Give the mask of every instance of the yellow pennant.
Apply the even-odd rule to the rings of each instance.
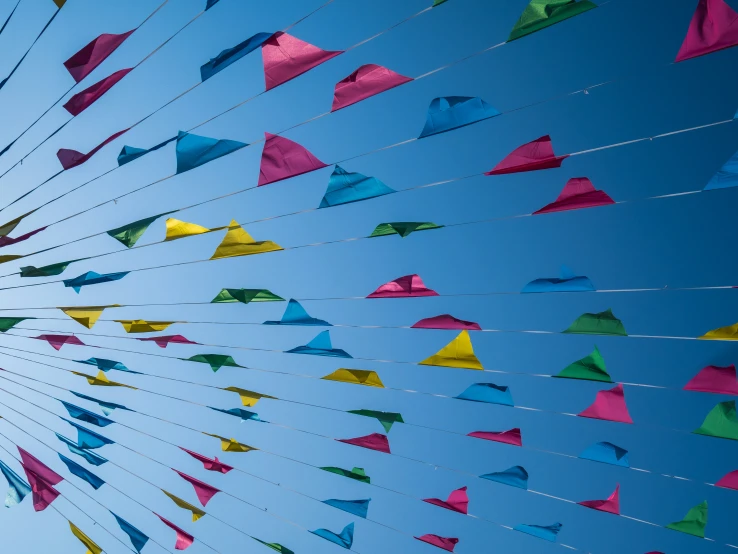
[[[140,333],[147,332],[162,331],[176,322],[172,321],[157,321],[135,320],[115,320],[116,322],[121,323],[127,333]]]
[[[78,540],[83,543],[87,550],[86,554],[100,554],[103,552],[102,548],[98,546],[95,542],[70,521],[68,521],[71,531]]]
[[[435,354],[418,363],[422,365],[441,366],[446,367],[461,368],[477,370],[483,370],[483,366],[474,353],[470,337],[468,331],[464,330],[447,345]]]
[[[227,228],[222,226],[210,229],[196,224],[183,221],[173,218],[168,218],[166,221],[166,235],[164,241],[171,241],[196,235],[203,234],[224,229]]]
[[[60,307],[58,308],[61,310],[68,316],[87,328],[92,329],[98,319],[102,314],[105,308],[120,307],[116,303],[115,305],[97,306]]]
[[[281,246],[271,241],[262,241],[258,242],[234,220],[232,220],[229,229],[220,245],[219,245],[210,259],[216,259],[257,254],[275,251],[284,250]]]
[[[223,389],[224,390],[238,393],[241,399],[243,405],[247,407],[254,407],[261,398],[276,399],[276,397],[271,396],[240,388],[231,386]]]
[[[89,384],[95,386],[102,386],[123,387],[132,389],[137,390],[136,387],[113,381],[109,380],[105,374],[105,373],[100,370],[96,376],[92,376],[81,372],[72,371],[73,374],[86,378]]]
[[[221,442],[221,447],[222,451],[231,452],[247,452],[258,449],[239,442],[232,438],[228,439],[228,438],[213,434],[207,433],[202,433],[211,437],[218,438]]]
[[[178,507],[188,510],[192,512],[192,521],[194,522],[206,515],[205,511],[168,492],[162,489],[161,489],[163,493],[169,497]]]
[[[351,369],[345,369],[341,368],[326,376],[322,377],[323,380],[328,380],[379,388],[385,388],[379,376],[375,371]]]

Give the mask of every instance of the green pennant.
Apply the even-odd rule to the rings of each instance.
[[[284,298],[276,295],[265,289],[232,289],[224,288],[210,303],[226,303],[241,302],[245,304],[252,302],[284,301]]]
[[[20,267],[21,277],[38,277],[55,276],[60,274],[72,263],[80,260],[72,260],[70,261],[62,262],[40,267],[30,266]]]
[[[627,333],[622,322],[615,317],[611,309],[598,313],[586,313],[577,318],[563,333],[574,334],[593,334],[606,335],[627,336]]]
[[[362,409],[358,410],[349,410],[348,413],[374,418],[376,418],[381,424],[387,433],[389,433],[393,424],[397,422],[404,423],[404,421],[400,413],[386,412]]]
[[[174,212],[169,211],[151,217],[136,221],[118,228],[107,231],[107,234],[114,238],[130,249],[135,244],[153,222],[160,217]]]
[[[336,467],[320,467],[319,469],[343,476],[362,482],[366,483],[370,483],[370,477],[366,475],[366,474],[363,468],[354,467],[351,471]]]
[[[579,379],[612,383],[613,381],[607,372],[604,359],[595,345],[593,352],[587,356],[571,364],[565,368],[558,374],[552,377],[559,378]]]
[[[434,0],[432,7],[435,7],[444,3],[449,0]]]
[[[550,26],[585,12],[597,7],[594,3],[588,0],[577,1],[573,0],[531,0],[514,26],[508,38],[508,42],[512,41]]]
[[[22,321],[29,319],[37,319],[35,318],[22,317],[20,318],[9,317],[0,318],[0,332],[4,333],[11,329],[17,324]]]
[[[266,542],[254,537],[253,538],[262,544],[274,550],[283,554],[294,554],[294,552],[288,548],[278,543],[270,543]]]
[[[681,521],[668,524],[665,528],[669,529],[703,538],[705,537],[705,528],[707,524],[708,516],[708,505],[707,501],[703,501],[702,503],[690,509],[686,515]]]
[[[736,415],[736,405],[735,401],[726,401],[718,404],[709,412],[700,428],[693,433],[734,440],[738,440],[738,418]]]
[[[383,223],[378,225],[369,237],[370,238],[398,234],[403,238],[416,231],[422,231],[442,228],[442,225],[437,225],[431,222],[394,222],[392,223]]]
[[[210,354],[199,354],[183,360],[209,364],[214,373],[224,366],[233,367],[243,367],[236,363],[232,357],[228,355]]]

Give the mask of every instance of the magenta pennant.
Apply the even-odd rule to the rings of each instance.
[[[390,448],[387,436],[378,433],[374,433],[369,435],[350,439],[335,439],[339,442],[353,445],[390,454]]]
[[[64,104],[64,108],[73,116],[77,116],[90,106],[100,98],[132,70],[132,68],[127,68],[118,71],[73,96]]]
[[[334,98],[331,112],[336,111],[413,80],[412,78],[406,77],[379,65],[373,64],[367,64],[362,66],[345,78],[337,83],[334,93]]]
[[[22,462],[24,468],[33,472],[44,480],[52,485],[55,485],[63,481],[63,477],[59,475],[28,452],[18,446],[17,448],[20,454]]]
[[[600,190],[596,190],[589,178],[570,178],[555,201],[536,211],[532,214],[539,214],[596,207],[614,204],[614,200],[606,193]]]
[[[43,227],[27,233],[16,238],[12,238],[7,236],[0,237],[0,248],[6,246],[18,243],[24,241],[41,232],[47,228]]]
[[[515,428],[510,430],[501,432],[492,432],[478,431],[467,434],[468,436],[512,445],[522,447],[522,436],[520,428]]]
[[[726,488],[736,490],[738,490],[738,470],[730,472],[721,478],[715,485],[718,487]]]
[[[608,390],[599,391],[593,404],[577,415],[583,417],[625,423],[632,424],[633,422],[629,414],[625,400],[623,386],[619,384],[613,388]]]
[[[143,341],[147,341],[154,342],[161,348],[166,348],[168,344],[199,344],[199,343],[191,341],[188,339],[181,335],[172,335],[168,336],[163,336],[143,338],[139,338],[136,340]]]
[[[419,537],[415,537],[416,539],[427,543],[449,552],[453,552],[456,545],[460,540],[457,538],[447,538],[432,534],[426,534]]]
[[[77,337],[73,335],[49,335],[45,334],[34,338],[38,340],[44,340],[48,342],[54,349],[58,351],[66,344],[85,346],[85,344]]]
[[[366,298],[396,298],[413,297],[438,296],[438,293],[433,290],[426,287],[421,278],[416,274],[401,277],[394,280],[381,286]]]
[[[700,0],[692,19],[685,38],[674,62],[679,62],[738,45],[738,14],[723,0]]]
[[[412,325],[412,328],[425,329],[461,330],[482,330],[478,323],[458,319],[448,314],[443,314],[438,316],[422,319]]]
[[[204,469],[211,471],[216,471],[225,474],[232,470],[233,467],[220,462],[217,457],[213,459],[207,457],[182,447],[178,447],[194,458],[203,463]]]
[[[21,464],[28,479],[32,492],[33,505],[35,511],[42,511],[50,505],[60,494],[53,486],[61,482],[63,478],[21,447],[17,447],[22,460]]]
[[[63,63],[77,84],[89,74],[113,52],[136,30],[135,29],[121,34],[102,34],[93,40]]]
[[[262,186],[326,167],[324,163],[319,160],[302,146],[288,139],[265,132],[266,138],[261,160],[258,186]]]
[[[619,485],[617,485],[613,493],[605,500],[594,500],[578,502],[578,504],[589,508],[593,509],[618,515],[620,514],[619,495]]]
[[[561,164],[569,155],[557,156],[554,155],[552,144],[550,136],[546,135],[529,143],[522,145],[509,154],[489,172],[484,175],[497,175],[540,170],[560,167]]]
[[[129,130],[125,129],[110,136],[101,143],[86,154],[70,149],[61,149],[57,151],[57,156],[64,170],[70,169],[80,165],[87,161],[102,148]]]
[[[446,501],[436,498],[423,499],[423,501],[443,508],[464,514],[468,514],[468,505],[469,501],[467,493],[467,488],[466,486],[452,492]]]
[[[262,44],[262,58],[265,77],[266,91],[274,88],[300,75],[342,53],[342,51],[326,51],[283,32],[277,32]]]
[[[210,485],[176,470],[172,469],[181,477],[192,485],[199,500],[203,506],[206,506],[210,499],[221,490]]]
[[[738,395],[738,382],[736,379],[736,367],[732,364],[724,367],[716,366],[706,366],[684,386],[684,390],[722,394]]]
[[[172,529],[176,532],[176,537],[175,550],[184,550],[193,544],[195,538],[171,522],[159,515],[153,512],[163,523]]]

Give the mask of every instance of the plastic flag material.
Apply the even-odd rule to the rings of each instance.
[[[81,456],[89,463],[96,466],[102,465],[108,461],[107,459],[78,445],[78,444],[58,433],[55,433],[58,439],[68,446],[68,448],[71,453]]]
[[[99,427],[105,427],[108,425],[115,423],[114,421],[69,403],[64,401],[61,401],[71,417]]]
[[[564,211],[581,209],[615,204],[615,201],[603,191],[595,189],[589,178],[570,178],[555,201],[534,212],[533,215]]]
[[[90,484],[95,490],[99,489],[106,482],[88,470],[62,454],[57,454],[61,460],[68,468],[71,473]]]
[[[310,153],[306,148],[286,138],[265,132],[265,143],[262,153],[258,186],[262,186],[317,170],[327,166]]]
[[[374,64],[367,64],[360,67],[348,76],[337,83],[335,87],[334,96],[331,113],[393,88],[414,80],[399,74],[385,67]]]
[[[546,135],[531,142],[525,144],[517,148],[509,154],[489,172],[484,175],[497,175],[540,170],[560,167],[562,163],[569,155],[559,156],[555,156],[553,150],[552,144],[550,136]]]
[[[632,424],[633,422],[628,412],[624,394],[623,386],[619,384],[612,389],[599,391],[593,404],[577,415],[583,417]]]
[[[157,150],[176,140],[179,137],[172,137],[150,148],[146,149],[138,148],[125,145],[121,150],[117,158],[117,160],[119,167],[147,154]]]
[[[351,549],[353,541],[354,523],[350,523],[338,534],[323,528],[310,532],[322,538],[340,546],[346,549]]]
[[[168,497],[179,507],[186,510],[190,511],[192,515],[192,521],[194,522],[198,520],[207,513],[203,510],[170,493],[163,489],[161,489],[164,494]]]
[[[666,525],[666,528],[669,529],[696,536],[701,538],[705,538],[705,528],[707,524],[708,516],[708,505],[707,501],[703,501],[702,503],[690,509],[683,520]]]
[[[210,485],[195,478],[178,471],[174,470],[177,474],[192,485],[199,500],[203,506],[206,506],[212,497],[220,491],[220,490]]]
[[[448,314],[443,314],[441,315],[423,319],[412,325],[412,328],[425,329],[461,330],[481,330],[481,326],[477,323],[458,319]]]
[[[120,34],[109,34],[105,33],[100,35],[64,62],[64,65],[77,84],[81,81],[88,75],[123,43],[136,29]]]
[[[374,177],[368,177],[359,173],[348,172],[339,166],[336,165],[331,175],[327,189],[324,196],[321,201],[319,208],[326,208],[356,202],[389,194],[396,192],[381,181]]]
[[[403,239],[414,232],[419,231],[438,229],[444,227],[443,225],[437,225],[431,222],[395,222],[391,223],[382,223],[378,225],[368,238],[372,238],[397,234]]]
[[[40,267],[30,266],[20,267],[21,277],[40,277],[55,276],[60,274],[72,263],[78,260],[70,260],[72,261],[67,261]]]
[[[339,475],[358,481],[366,483],[370,483],[370,477],[366,475],[366,474],[363,468],[354,467],[351,471],[336,467],[320,467],[319,469]]]
[[[224,288],[210,303],[231,303],[240,302],[246,304],[253,302],[261,302],[284,301],[284,298],[276,295],[265,289],[240,289]]]
[[[36,319],[34,318],[22,317],[18,318],[12,317],[4,317],[0,319],[0,332],[5,333],[19,323],[25,320],[32,319]]]
[[[136,387],[113,381],[108,378],[103,371],[99,371],[96,376],[92,376],[84,373],[71,371],[74,374],[86,378],[89,384],[94,386],[122,387],[136,390]]]
[[[598,442],[585,449],[579,456],[580,458],[623,467],[630,467],[628,456],[628,451],[609,442]]]
[[[323,320],[311,317],[297,300],[290,299],[287,307],[280,321],[265,321],[264,325],[299,325],[322,326],[332,326],[331,324]]]
[[[126,69],[121,69],[71,97],[63,106],[72,116],[77,116],[89,107],[100,98],[132,70],[131,67]]]
[[[698,4],[681,47],[674,62],[679,62],[718,51],[738,45],[738,14],[723,0],[699,0]]]
[[[492,383],[477,383],[469,386],[466,390],[456,397],[458,399],[486,403],[503,405],[508,406],[514,406],[513,398],[508,386],[499,386]]]
[[[382,285],[366,297],[369,298],[402,298],[409,297],[438,296],[438,293],[433,290],[426,287],[419,275],[414,274],[401,277]]]
[[[222,51],[207,63],[200,67],[201,79],[203,82],[255,50],[261,46],[266,40],[272,36],[272,33],[259,32],[244,41],[233,47]]]
[[[163,331],[173,324],[178,322],[172,321],[157,321],[135,320],[113,320],[116,322],[121,324],[127,333],[135,333],[154,332]]]
[[[217,457],[212,458],[212,459],[182,447],[178,447],[203,464],[204,468],[209,471],[215,471],[226,474],[234,468],[219,461]]]
[[[422,138],[442,133],[456,129],[487,119],[500,115],[500,112],[480,98],[474,97],[448,96],[436,98],[431,101],[428,111],[425,125],[419,137]]]
[[[729,489],[738,490],[738,470],[730,472],[721,478],[715,485],[715,486]]]
[[[577,502],[579,503],[577,504],[593,509],[618,515],[620,514],[619,495],[619,485],[617,485],[613,493],[605,500],[594,500]]]
[[[262,56],[266,87],[266,91],[274,88],[300,75],[342,53],[342,51],[326,51],[283,32],[277,32],[267,39],[262,45]]]
[[[705,187],[704,190],[709,190],[727,188],[738,186],[738,152],[736,152],[718,171],[710,180]]]
[[[697,338],[708,340],[738,340],[738,323],[734,323],[736,324],[715,329],[708,332],[704,335]]]
[[[99,448],[105,445],[115,444],[115,442],[78,424],[64,418],[60,418],[77,429],[78,433],[78,437],[77,446],[84,449],[94,449]]]
[[[219,439],[221,442],[221,447],[222,451],[227,452],[233,452],[246,453],[253,450],[257,450],[257,449],[245,444],[241,443],[237,441],[233,438],[228,438],[213,434],[207,433],[203,434]]]
[[[64,170],[68,170],[78,166],[86,162],[105,146],[129,130],[125,129],[110,136],[101,143],[85,154],[75,150],[69,149],[59,149],[57,152],[57,156]]]
[[[21,464],[26,474],[32,493],[33,503],[35,511],[42,511],[48,507],[60,494],[53,486],[61,482],[63,478],[22,448],[17,447],[22,460]]]
[[[718,404],[708,413],[701,427],[694,431],[694,433],[721,438],[734,440],[738,440],[738,418],[736,415],[736,405],[735,401],[726,401]]]
[[[585,276],[576,276],[567,266],[561,266],[560,278],[540,278],[530,282],[523,288],[522,293],[537,293],[560,292],[579,292],[594,291],[595,289],[590,279]]]
[[[48,342],[55,350],[59,351],[65,344],[76,345],[84,346],[84,344],[80,339],[73,335],[48,335],[44,334],[37,337],[32,337],[38,340],[43,340]]]
[[[247,407],[251,407],[255,406],[260,399],[265,398],[271,399],[275,399],[275,397],[245,389],[240,388],[231,386],[223,389],[228,391],[235,392],[239,394],[242,404]]]
[[[166,525],[176,532],[176,542],[174,548],[177,550],[184,550],[193,544],[195,538],[171,522],[159,515],[154,512],[154,516],[155,515]]]
[[[172,212],[165,212],[154,216],[142,219],[108,231],[107,234],[120,242],[124,245],[129,248],[133,247],[139,239],[145,232],[152,223],[160,217],[167,215]]]
[[[585,334],[604,335],[627,336],[627,333],[622,322],[615,317],[611,309],[597,313],[586,313],[577,318],[563,333],[576,334]]]
[[[543,526],[527,524],[520,524],[514,527],[514,530],[531,535],[550,542],[555,542],[558,534],[562,527],[562,523],[555,523],[548,526]]]
[[[126,367],[123,363],[118,361],[99,358],[90,358],[87,360],[74,360],[78,363],[82,363],[88,365],[92,365],[105,372],[113,369],[126,372],[136,373],[138,372],[133,372]]]
[[[236,363],[232,357],[227,355],[209,354],[198,354],[200,355],[195,355],[187,359],[189,361],[209,364],[213,372],[217,372],[222,366],[233,367],[243,367]]]
[[[348,439],[335,439],[339,442],[385,453],[390,454],[390,448],[388,438],[384,435],[377,433],[372,433],[372,434],[360,437]]]
[[[22,221],[24,219],[36,211],[35,209],[34,209],[0,226],[0,237],[5,237],[11,233]]]
[[[481,439],[518,446],[522,447],[522,436],[520,428],[515,428],[507,431],[495,432],[476,431],[468,434],[468,436]]]
[[[273,550],[282,554],[296,554],[292,550],[278,543],[269,543],[261,540],[257,538],[253,538],[262,544]]]
[[[197,345],[199,343],[188,340],[184,336],[180,335],[172,335],[168,336],[159,336],[157,337],[139,338],[135,340],[144,341],[154,342],[161,348],[166,348],[170,344],[192,344]]]
[[[230,224],[229,229],[222,241],[213,254],[210,259],[212,260],[224,258],[258,254],[283,250],[281,246],[271,241],[255,241],[251,235],[240,226],[237,221],[232,220]]]
[[[87,549],[86,554],[101,554],[103,551],[101,547],[99,546],[89,537],[70,521],[68,521],[72,533]]]
[[[236,151],[247,146],[247,143],[231,140],[220,140],[192,134],[186,132],[180,131],[177,138],[176,151],[177,166],[176,173],[179,174],[195,168]]]
[[[704,368],[684,386],[684,390],[721,394],[738,395],[738,383],[736,379],[736,367],[732,364],[724,367],[710,365]]]
[[[0,460],[0,470],[3,474],[8,482],[9,487],[4,502],[5,507],[8,508],[21,503],[25,496],[31,493],[31,487],[17,474],[8,466]]]
[[[258,414],[239,408],[223,409],[209,406],[210,409],[224,413],[233,416],[238,417],[244,421],[252,421],[263,422],[258,416]]]
[[[111,512],[123,532],[124,532],[128,535],[132,545],[139,554],[150,538],[132,525],[114,513]]]
[[[460,540],[457,538],[447,538],[432,534],[426,534],[419,537],[415,537],[416,539],[427,543],[449,552],[453,552],[456,545]]]
[[[552,377],[560,378],[577,379],[612,383],[612,380],[606,369],[605,362],[598,348],[595,346],[593,351],[587,356],[571,364],[565,368],[558,374]]]
[[[321,378],[321,379],[341,382],[379,388],[385,388],[379,376],[375,371],[351,369],[346,369],[342,368],[337,370],[332,373]]]
[[[353,500],[346,500],[331,499],[322,501],[323,503],[352,514],[362,518],[366,519],[368,511],[369,505],[371,499]]]
[[[166,227],[166,233],[164,241],[165,242],[171,241],[224,229],[228,227],[218,227],[211,229],[192,223],[187,222],[172,218],[168,218],[165,223]]]
[[[483,370],[483,366],[474,353],[472,343],[468,331],[465,330],[460,332],[458,336],[435,354],[418,363],[421,365],[426,365],[469,369],[478,370]]]
[[[0,236],[0,248],[18,243],[27,240],[32,237],[46,229],[46,226],[38,229],[31,231],[23,235],[13,238],[6,236]]]
[[[432,498],[424,499],[423,501],[443,508],[464,514],[468,514],[468,505],[469,501],[467,493],[467,487],[462,487],[462,488],[455,490],[451,493],[446,501],[436,498]]]
[[[501,472],[495,472],[482,475],[479,477],[481,478],[518,488],[527,489],[529,474],[522,466],[515,466]]]
[[[103,312],[105,308],[118,307],[117,305],[108,305],[106,306],[89,306],[67,307],[59,307],[62,312],[69,317],[88,329],[92,329],[95,324]]]
[[[287,353],[316,355],[330,357],[351,358],[353,357],[342,349],[333,349],[328,329],[320,333],[306,345],[297,347],[286,351]]]
[[[514,26],[508,38],[508,42],[512,41],[585,12],[596,7],[594,3],[588,0],[531,0]]]
[[[123,405],[111,402],[105,401],[100,400],[74,391],[69,391],[73,394],[78,397],[98,404],[105,415],[109,415],[116,409],[120,409],[126,411],[133,411]]]
[[[386,412],[363,409],[358,410],[349,410],[348,413],[377,419],[383,427],[387,433],[389,433],[393,424],[399,422],[404,423],[401,413]]]

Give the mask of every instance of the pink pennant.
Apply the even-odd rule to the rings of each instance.
[[[306,72],[343,52],[344,51],[326,51],[283,32],[277,32],[262,44],[262,55],[266,87],[266,91],[274,88]]]
[[[721,478],[715,485],[719,487],[731,489],[738,490],[738,470],[730,472]]]
[[[437,316],[423,319],[412,325],[412,328],[433,329],[456,330],[482,330],[478,323],[458,319],[448,314],[444,314]]]
[[[684,386],[684,390],[723,394],[738,395],[738,383],[736,379],[736,366],[732,364],[724,367],[716,366],[706,366]]]
[[[53,486],[63,481],[63,477],[59,475],[28,452],[18,446],[17,448],[20,454],[24,469],[29,470]]]
[[[464,514],[468,514],[468,503],[469,501],[467,493],[467,488],[466,486],[452,492],[446,501],[436,498],[425,499],[422,501],[450,510]]]
[[[120,34],[102,34],[93,40],[67,60],[63,64],[77,83],[85,78],[90,73],[124,42],[136,29]]]
[[[202,505],[205,507],[212,497],[220,491],[220,490],[210,485],[195,478],[173,469],[177,473],[185,480],[189,482],[194,488],[197,496]]]
[[[108,91],[132,70],[131,67],[126,69],[122,69],[114,73],[73,96],[64,104],[64,108],[73,116],[77,116],[90,106]]]
[[[378,433],[374,433],[369,435],[350,439],[335,439],[340,442],[390,454],[390,448],[388,438],[384,435]]]
[[[569,155],[559,156],[555,156],[553,150],[550,136],[546,135],[529,143],[522,145],[509,154],[489,172],[484,175],[497,175],[530,171],[540,170],[559,167],[563,161]]]
[[[178,447],[186,452],[194,458],[203,463],[204,469],[211,471],[216,471],[221,473],[226,474],[234,468],[219,461],[217,457],[213,459],[207,457],[197,453],[189,450],[182,447]]]
[[[191,341],[183,336],[181,335],[172,335],[168,336],[163,336],[143,338],[139,338],[136,340],[143,341],[152,341],[156,343],[160,348],[166,348],[168,344],[199,344],[199,343]]]
[[[70,169],[80,165],[87,161],[102,148],[129,130],[125,129],[110,136],[101,143],[86,154],[70,149],[61,149],[57,151],[57,156],[64,170]]]
[[[73,335],[49,335],[45,334],[33,338],[40,340],[44,340],[48,342],[55,350],[59,351],[64,344],[78,345],[85,346],[85,344],[77,337]]]
[[[675,60],[677,62],[712,53],[720,50],[738,45],[738,16],[724,0],[700,0],[692,19],[685,38]]]
[[[609,195],[603,191],[595,189],[589,178],[573,178],[568,180],[562,191],[555,201],[532,213],[535,214],[540,214],[563,211],[610,205],[615,203]]]
[[[21,448],[17,447],[22,460],[21,464],[26,475],[32,491],[33,506],[35,511],[43,511],[61,494],[53,487],[64,479],[28,452]]]
[[[580,417],[584,417],[631,424],[633,423],[628,411],[624,396],[623,386],[619,384],[613,388],[608,390],[599,391],[593,404],[577,415]]]
[[[27,233],[16,238],[12,238],[7,236],[0,237],[0,247],[2,247],[10,245],[24,241],[30,238],[40,232],[44,231],[47,227],[43,227]]]
[[[433,290],[426,287],[421,278],[416,274],[401,277],[394,280],[381,286],[366,298],[392,298],[415,297],[438,296],[438,293]]]
[[[412,81],[412,78],[406,77],[379,65],[373,64],[367,64],[362,66],[345,78],[337,83],[334,93],[334,98],[331,111],[334,112],[377,94]]]
[[[175,531],[177,538],[175,546],[175,550],[184,550],[193,544],[195,538],[171,522],[159,515],[153,512],[163,523]]]
[[[302,146],[288,139],[265,132],[266,139],[262,154],[258,186],[262,186],[319,169],[327,166],[319,160]]]
[[[577,503],[583,506],[593,509],[618,515],[620,514],[619,497],[619,485],[617,485],[613,493],[605,500],[598,500],[584,501]]]
[[[417,539],[447,551],[449,552],[453,552],[456,545],[460,540],[457,538],[447,538],[432,534],[426,534],[419,537],[413,537]]]
[[[480,431],[469,433],[468,436],[517,446],[522,446],[522,436],[520,428],[515,428],[510,430],[501,432],[488,432]]]

